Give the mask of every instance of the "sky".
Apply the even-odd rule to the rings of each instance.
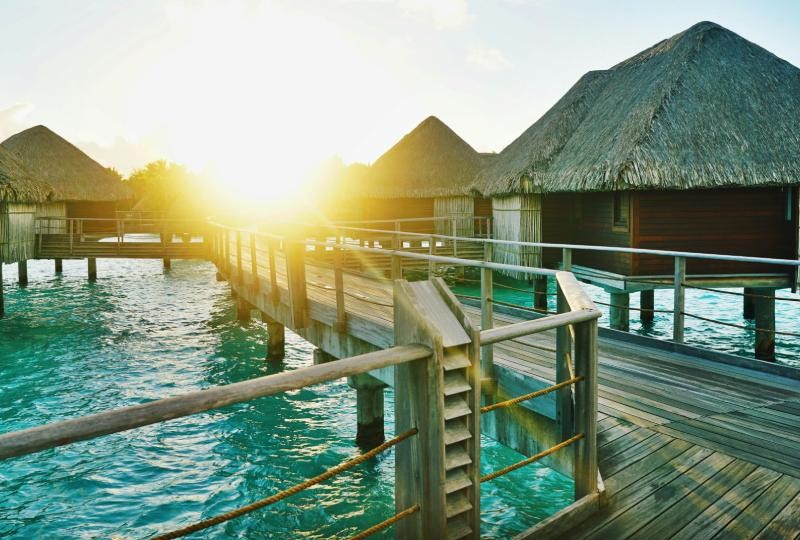
[[[368,0],[218,1],[155,0],[119,1],[0,0],[0,50],[0,139],[34,125],[45,124],[106,165],[126,172],[161,157],[201,170],[211,170],[233,186],[288,189],[321,160],[337,155],[347,162],[372,162],[427,116],[435,114],[479,151],[500,151],[553,105],[586,71],[606,68],[702,20],[715,21],[800,67],[800,1],[673,1],[668,2],[519,0]]]

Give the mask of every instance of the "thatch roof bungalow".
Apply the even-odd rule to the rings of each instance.
[[[374,220],[431,217],[455,219],[458,234],[473,234],[473,216],[490,216],[491,207],[488,201],[474,199],[471,186],[476,174],[494,154],[480,154],[437,117],[429,116],[374,162],[362,176],[358,191],[362,200],[360,220]],[[451,220],[437,222],[437,231],[452,233]]]
[[[474,188],[493,199],[496,235],[501,238],[793,258],[798,256],[798,185],[800,181],[800,69],[715,23],[701,22],[607,70],[587,73],[541,118],[499,154],[498,158],[478,175]],[[575,254],[577,264],[625,276],[671,274],[673,262],[666,258],[582,252]],[[691,260],[689,273],[739,273],[759,270],[736,263]],[[520,254],[499,252],[500,261],[513,262]]]
[[[46,127],[39,125],[20,132],[4,141],[2,145],[5,149],[15,153],[28,170],[53,187],[55,191],[52,202],[40,203],[37,209],[37,217],[77,217],[113,219],[118,206],[127,204],[133,197],[131,190],[123,184],[118,175],[100,164],[63,138]],[[105,223],[103,228],[109,228],[111,223]]]
[[[36,178],[20,161],[13,153],[0,146],[0,263],[10,263],[23,261],[34,256],[34,218],[36,205],[48,202],[52,196],[53,189]]]

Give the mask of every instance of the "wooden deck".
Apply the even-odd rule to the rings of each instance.
[[[43,259],[98,258],[157,258],[184,259],[207,259],[208,252],[207,245],[202,241],[183,241],[177,236],[170,242],[162,243],[158,241],[132,241],[128,239],[123,242],[113,241],[114,233],[104,234],[73,235],[65,234],[49,234],[43,235],[37,240],[35,253],[37,258]],[[112,241],[108,241],[109,236]]]
[[[560,537],[623,538],[631,537],[670,538],[793,538],[800,535],[800,381],[758,371],[605,338],[599,345],[599,463],[605,483],[607,504],[584,523],[573,522]],[[378,349],[393,345],[392,281],[344,273],[348,334]],[[495,345],[495,365],[507,374],[498,380],[498,393],[514,396],[554,381],[555,332],[548,332]],[[309,311],[313,320],[332,326],[337,315],[333,271],[328,267],[308,262],[306,270]],[[271,287],[266,255],[258,252],[259,286],[254,288],[248,251],[242,253],[242,282],[238,278],[234,256],[231,285],[246,300],[257,306],[265,302]],[[285,261],[277,255],[277,280],[281,298],[288,294]],[[495,313],[495,326],[518,322],[522,318]],[[466,307],[476,326],[481,325],[479,309]],[[324,341],[316,331],[305,334],[310,341]],[[548,405],[527,403],[534,410]]]

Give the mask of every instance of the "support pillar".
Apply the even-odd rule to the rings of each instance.
[[[163,266],[164,270],[168,270],[171,269],[171,259],[168,257],[164,257],[163,260]]]
[[[4,318],[4,300],[3,283],[2,262],[0,262],[0,318]]]
[[[749,295],[755,294],[755,289],[751,288],[744,288],[743,292],[745,296],[743,296],[743,318],[746,320],[753,320],[755,317],[755,308],[754,297]]]
[[[318,365],[337,360],[334,356],[328,353],[321,349],[315,349],[313,352],[313,365]]]
[[[226,279],[224,275],[221,272],[217,271],[216,274],[216,281],[219,282],[226,281]]]
[[[28,284],[28,277],[27,260],[23,260],[18,262],[18,281],[19,285],[24,286]]]
[[[757,296],[753,297],[755,314],[755,357],[758,359],[773,362],[776,360],[775,355],[775,289],[765,288],[757,288],[752,290]]]
[[[654,288],[649,290],[644,290],[640,292],[640,319],[642,323],[652,323],[654,320],[654,311],[655,307],[654,296]]]
[[[364,373],[348,378],[348,384],[356,390],[357,404],[357,430],[356,443],[363,449],[371,449],[381,444],[385,440],[384,425],[384,384],[368,374]]]
[[[250,320],[250,316],[252,307],[250,303],[240,296],[238,299],[236,304],[237,308],[237,317],[238,321],[242,322],[246,322]]]
[[[96,281],[97,277],[97,271],[96,258],[87,258],[88,277],[89,281]]]
[[[610,325],[612,329],[624,331],[629,331],[629,310],[630,294],[622,292],[611,292],[610,297]]]
[[[57,257],[54,261],[55,271],[56,274],[60,274],[63,273],[63,263],[62,259],[58,258]]]
[[[267,326],[267,348],[266,359],[269,361],[282,361],[285,354],[285,326],[279,323],[262,314],[262,321],[266,322]]]
[[[535,277],[533,284],[534,295],[533,304],[535,310],[543,313],[547,312],[548,305],[547,288],[547,277],[545,276]]]

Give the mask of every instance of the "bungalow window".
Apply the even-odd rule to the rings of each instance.
[[[616,230],[627,231],[629,226],[630,212],[630,194],[623,192],[614,192],[613,197],[613,228]]]

